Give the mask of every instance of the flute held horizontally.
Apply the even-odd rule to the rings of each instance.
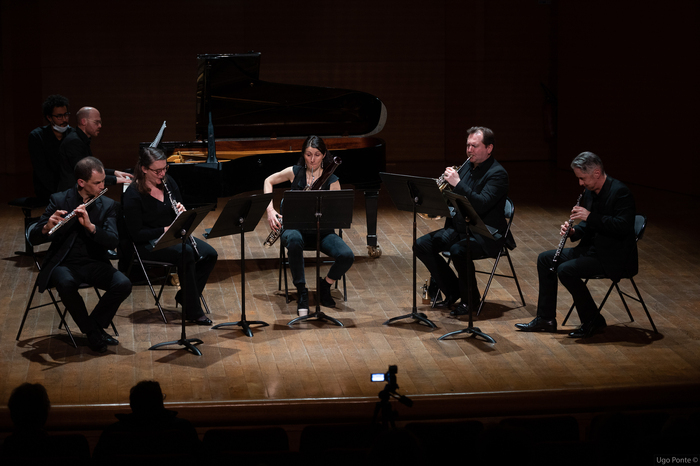
[[[71,219],[77,214],[75,210],[68,214],[48,232],[48,235],[52,235],[61,227],[67,223]],[[97,195],[86,202],[82,205],[86,208],[92,204],[96,200],[104,194],[109,189],[105,188],[99,193]]]

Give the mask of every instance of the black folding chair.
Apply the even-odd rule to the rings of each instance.
[[[58,305],[61,300],[56,298],[50,286],[46,289],[51,299],[50,303],[41,304],[32,307],[32,303],[38,287],[39,273],[37,273],[37,276],[19,328],[16,340],[19,340],[29,312],[29,311],[43,307],[48,306],[53,304],[60,318],[59,329],[63,326],[73,345],[77,349],[77,345],[70,329],[65,319],[67,308],[62,313]],[[37,255],[33,253],[33,245],[30,240],[30,236],[31,232],[37,223],[32,223],[25,231],[25,239],[30,246],[32,252],[31,256],[33,259],[38,272],[42,271]],[[93,287],[88,284],[84,283],[79,286],[79,289],[94,288],[99,300],[101,295],[97,287]],[[117,337],[119,334],[113,321],[111,323],[112,329]]]
[[[598,309],[599,313],[603,308],[614,287],[617,291],[626,310],[631,322],[635,322],[626,301],[625,296],[641,304],[649,320],[654,332],[659,333],[645,303],[633,278],[635,274],[625,273],[619,280],[613,280],[605,296]],[[635,241],[638,242],[643,236],[646,228],[647,216],[639,214],[635,216]],[[621,279],[629,279],[636,294],[636,297],[622,291],[619,286]],[[586,285],[590,279],[610,279],[610,277],[603,275],[598,275],[585,280]],[[562,324],[565,325],[575,306],[576,305],[572,304]]]

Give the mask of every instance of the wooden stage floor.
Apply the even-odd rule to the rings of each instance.
[[[129,389],[141,379],[159,380],[168,402],[200,425],[239,424],[286,424],[370,419],[382,384],[370,382],[370,374],[397,364],[400,393],[413,398],[414,407],[398,406],[400,419],[478,417],[633,409],[697,409],[697,390],[700,386],[700,248],[697,242],[697,198],[631,185],[640,211],[651,217],[644,239],[639,243],[640,271],[636,280],[660,333],[654,333],[640,306],[632,302],[634,322],[630,322],[618,297],[612,295],[603,312],[609,325],[604,332],[584,341],[566,338],[577,323],[576,316],[556,334],[517,333],[513,324],[530,320],[536,312],[537,282],[535,263],[538,252],[556,247],[559,228],[579,192],[572,174],[545,168],[548,179],[527,180],[522,164],[510,164],[511,196],[517,206],[513,230],[518,246],[511,254],[528,305],[521,306],[513,280],[495,279],[477,326],[497,340],[496,345],[463,336],[443,342],[437,339],[446,332],[466,328],[466,322],[417,303],[438,327],[435,331],[406,319],[388,327],[382,322],[412,310],[412,215],[395,209],[385,192],[381,193],[377,235],[384,254],[376,260],[368,257],[365,245],[365,219],[361,193],[357,193],[353,227],[343,233],[357,260],[347,275],[348,302],[336,291],[337,310],[323,310],[344,323],[343,329],[328,323],[306,323],[289,328],[286,323],[296,315],[296,302],[287,303],[278,288],[278,248],[264,249],[262,243],[269,232],[264,222],[246,236],[246,308],[248,320],[263,320],[271,325],[247,337],[236,326],[217,330],[187,325],[187,337],[203,339],[201,358],[175,346],[149,352],[150,345],[180,338],[180,327],[173,298],[177,288],[168,285],[163,299],[170,324],[162,323],[147,286],[136,286],[115,317],[120,345],[99,356],[84,346],[74,349],[58,326],[56,312],[49,307],[31,313],[19,341],[14,340],[37,273],[31,259],[13,254],[24,247],[21,210],[0,203],[0,405],[1,431],[10,426],[5,406],[12,388],[26,381],[45,384],[56,413],[66,412],[75,423],[102,425],[112,422],[112,412],[127,410]],[[240,237],[212,239],[220,258],[205,291],[215,324],[239,320],[241,308]],[[562,288],[557,321],[561,324],[571,299]],[[441,223],[418,219],[418,236],[439,227]],[[224,199],[199,229],[211,227],[224,205]],[[603,297],[608,281],[590,285],[597,300]],[[420,261],[417,270],[419,288],[428,276]],[[314,264],[307,261],[307,281],[314,279]],[[95,303],[94,292],[85,292],[89,307]],[[481,261],[481,270],[490,269],[490,261]],[[478,277],[483,291],[485,276]]]

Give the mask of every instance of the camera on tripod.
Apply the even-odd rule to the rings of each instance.
[[[388,371],[385,373],[371,373],[371,382],[386,382],[396,384],[397,365],[390,365]]]

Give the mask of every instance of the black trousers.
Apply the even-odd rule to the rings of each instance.
[[[204,315],[201,304],[200,297],[218,258],[218,254],[214,248],[204,241],[195,238],[197,248],[200,254],[200,259],[196,262],[194,251],[188,240],[185,244],[185,261],[186,273],[184,277],[180,271],[182,252],[182,244],[155,251],[148,251],[139,246],[139,252],[144,260],[171,262],[178,266],[178,276],[181,284],[184,284],[186,290],[185,305],[187,314],[186,319],[194,320]]]
[[[91,260],[80,264],[74,264],[68,263],[59,265],[53,270],[49,284],[56,289],[63,303],[82,333],[86,334],[102,328],[107,328],[121,304],[131,294],[132,284],[128,278],[109,263]],[[90,315],[79,292],[79,287],[83,282],[105,291],[98,303]]]
[[[540,254],[537,261],[537,267],[539,279],[539,291],[537,315],[547,319],[556,319],[556,313],[558,282],[560,281],[572,296],[581,322],[586,323],[596,318],[599,313],[598,308],[583,280],[598,275],[604,274],[603,266],[597,258],[588,255],[580,248],[564,248],[558,260],[558,265],[554,273],[549,271],[553,263],[555,250],[546,251]]]
[[[441,291],[449,297],[454,298],[460,297],[463,303],[468,303],[468,290],[470,285],[472,290],[472,302],[476,303],[481,299],[476,280],[473,259],[467,261],[467,251],[471,258],[484,257],[486,251],[472,238],[468,240],[466,234],[460,234],[457,230],[450,228],[444,228],[429,233],[417,239],[415,249],[416,257],[423,262],[437,283]],[[453,271],[441,254],[442,251],[449,251],[457,273]]]

